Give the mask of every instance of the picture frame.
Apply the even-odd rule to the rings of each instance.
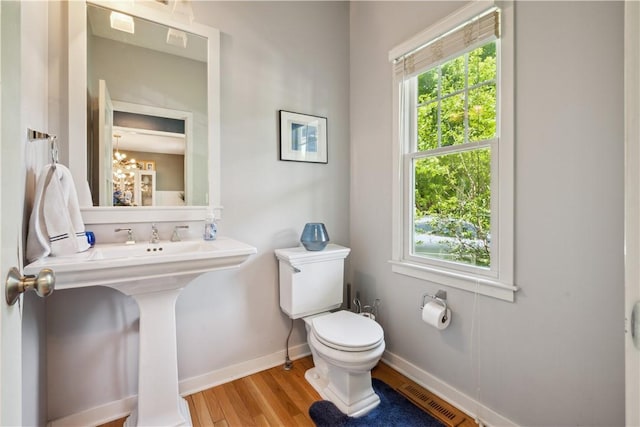
[[[144,162],[145,168],[145,170],[150,171],[155,171],[155,161],[146,161]]]
[[[327,126],[327,118],[323,117],[292,112],[284,110],[279,110],[280,148],[280,160],[285,161],[292,161],[328,164]]]

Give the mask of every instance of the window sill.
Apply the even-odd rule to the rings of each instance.
[[[485,278],[480,278],[473,276],[439,269],[405,261],[391,261],[393,272],[447,286],[472,292],[510,302],[514,302],[515,297],[515,293],[518,289],[516,286]]]

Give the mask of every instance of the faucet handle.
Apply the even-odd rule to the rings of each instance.
[[[135,244],[135,239],[133,234],[133,230],[130,228],[117,228],[113,231],[118,232],[123,231],[127,231],[127,237],[126,244]]]
[[[152,233],[150,241],[150,243],[155,244],[159,243],[160,239],[158,229],[155,223],[152,223]]]
[[[175,226],[171,239],[172,242],[177,242],[182,240],[178,231],[180,229],[187,229],[190,227],[187,225],[178,225],[176,226]]]

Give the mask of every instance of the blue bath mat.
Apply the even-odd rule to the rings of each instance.
[[[380,398],[380,404],[366,415],[356,418],[350,417],[342,413],[333,403],[324,400],[313,403],[309,409],[309,415],[318,427],[389,427],[393,426],[400,427],[444,427],[442,423],[418,407],[381,380],[373,378],[372,382],[373,388]]]

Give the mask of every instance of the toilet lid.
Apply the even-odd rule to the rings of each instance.
[[[339,350],[350,351],[364,351],[377,347],[383,339],[383,329],[378,323],[371,319],[345,310],[318,317],[312,319],[312,330],[319,341],[328,346]]]

